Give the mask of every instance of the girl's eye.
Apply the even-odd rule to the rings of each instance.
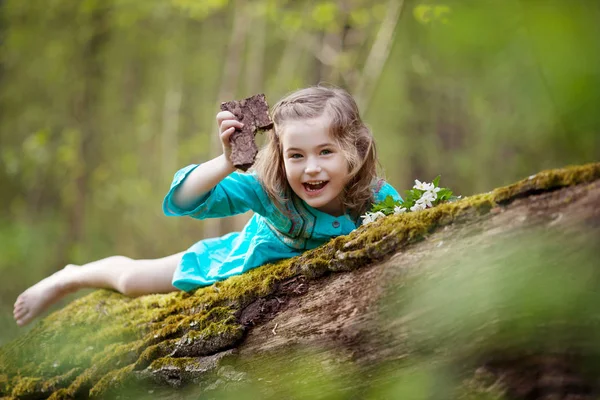
[[[302,158],[302,155],[298,153],[293,153],[295,154],[291,154],[289,157],[293,159],[297,159]]]
[[[321,151],[321,154],[324,155],[332,154],[332,151],[328,149],[325,149]]]

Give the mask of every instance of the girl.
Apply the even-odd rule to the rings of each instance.
[[[224,154],[201,165],[190,165],[177,172],[163,203],[165,215],[188,216],[199,219],[229,216],[251,210],[255,213],[241,232],[230,233],[222,237],[202,240],[186,251],[156,260],[135,260],[120,256],[114,256],[80,266],[69,265],[23,292],[15,303],[14,316],[18,325],[22,326],[30,322],[50,305],[71,292],[84,288],[108,288],[132,296],[181,290],[190,291],[273,261],[293,257],[323,244],[333,237],[348,234],[361,224],[360,218],[374,201],[381,201],[388,195],[400,198],[395,190],[376,176],[376,149],[371,133],[361,120],[356,103],[346,91],[337,88],[313,87],[294,92],[278,102],[272,110],[274,128],[251,173],[237,173],[231,162],[229,136],[243,125],[229,112],[219,112],[216,117]]]

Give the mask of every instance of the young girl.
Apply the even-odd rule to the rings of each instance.
[[[165,215],[188,216],[199,219],[225,217],[252,210],[254,214],[241,232],[230,233],[222,237],[202,240],[186,251],[156,260],[135,260],[121,256],[114,256],[80,266],[69,265],[23,292],[15,303],[14,316],[18,325],[22,326],[30,322],[50,305],[71,292],[84,288],[108,288],[132,296],[181,290],[190,291],[273,261],[293,257],[323,244],[333,237],[348,234],[360,225],[360,217],[374,202],[382,200],[388,195],[400,198],[396,190],[376,176],[376,149],[371,133],[361,120],[356,103],[346,91],[337,88],[313,87],[294,92],[278,102],[271,111],[274,125],[251,173],[237,173],[230,160],[229,136],[243,125],[229,112],[219,112],[216,116],[224,154],[203,164],[187,166],[176,173],[172,185],[163,202]]]

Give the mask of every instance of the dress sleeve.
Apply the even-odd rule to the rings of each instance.
[[[384,200],[390,194],[394,200],[398,200],[403,201],[403,200],[399,193],[388,183],[381,178],[377,183],[374,190],[374,202],[377,203]]]
[[[265,211],[265,203],[268,199],[255,174],[234,172],[225,178],[211,190],[203,196],[193,205],[186,209],[179,208],[173,203],[172,198],[174,192],[198,165],[194,164],[183,168],[176,173],[170,188],[163,201],[163,212],[168,216],[189,216],[199,219],[225,217],[243,213],[250,210],[262,215]]]

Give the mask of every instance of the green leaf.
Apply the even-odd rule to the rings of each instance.
[[[440,200],[441,201],[445,201],[449,199],[452,195],[452,191],[448,189],[444,189],[439,192],[438,193],[438,197]]]
[[[437,187],[439,186],[439,183],[441,175],[438,175],[433,181],[434,186]]]
[[[377,203],[374,203],[371,209],[371,212],[376,212],[380,211],[387,215],[392,214],[395,207],[403,204],[399,200],[395,200],[391,195],[387,195],[385,199]]]

